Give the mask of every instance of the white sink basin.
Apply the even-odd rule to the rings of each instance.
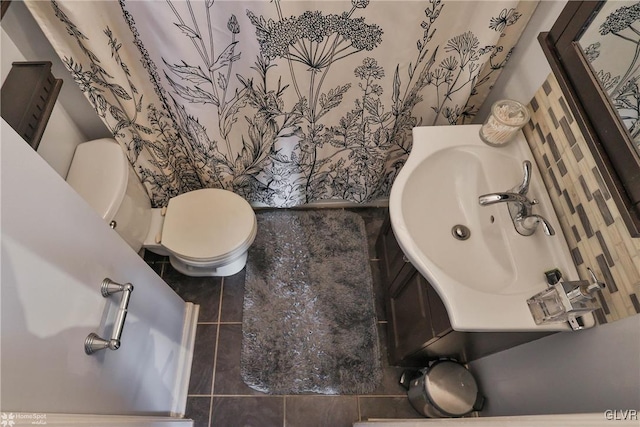
[[[390,213],[393,230],[405,255],[438,292],[446,306],[453,329],[465,331],[568,330],[565,324],[536,326],[525,301],[547,286],[543,272],[559,268],[566,280],[578,280],[578,275],[554,210],[529,148],[522,134],[507,147],[496,148],[487,146],[478,138],[479,125],[419,127],[413,130],[413,149],[404,167],[396,179],[390,195]],[[482,194],[507,191],[523,181],[523,160],[532,161],[532,175],[528,197],[539,202],[533,209],[548,220],[556,231],[554,236],[546,236],[540,227],[533,235],[525,237],[517,233],[511,220],[506,203],[480,207],[477,199]],[[465,240],[455,239],[451,229],[459,225],[469,228],[470,236]],[[588,327],[593,325],[593,316],[587,316]]]

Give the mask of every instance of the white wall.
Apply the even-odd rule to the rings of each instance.
[[[541,0],[520,39],[514,51],[510,60],[506,65],[484,104],[480,109],[474,121],[476,123],[482,123],[489,112],[492,104],[497,100],[507,98],[517,100],[525,104],[529,103],[536,91],[542,84],[551,70],[537,39],[539,33],[550,30],[562,10],[566,4],[566,0]]]
[[[1,30],[0,74],[3,84],[13,61],[52,61],[52,74],[57,78],[62,78],[64,83],[39,147],[38,152],[53,168],[61,177],[65,178],[77,144],[92,139],[111,136],[109,132],[80,90],[27,9],[21,1],[13,1],[0,24]]]
[[[58,102],[56,102],[50,118],[37,151],[58,174],[64,178],[68,171],[70,162],[73,156],[76,146],[80,143],[87,140],[86,137],[71,118],[65,108]],[[1,32],[2,39],[1,64],[2,84],[4,82],[13,62],[23,61],[27,60],[2,27]],[[10,108],[10,106],[3,105],[2,108]]]
[[[597,412],[604,414],[605,410],[640,409],[640,314],[580,332],[559,333],[471,362],[470,368],[476,377],[487,400],[482,416],[522,415]]]

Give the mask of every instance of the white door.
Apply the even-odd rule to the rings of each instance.
[[[2,120],[1,159],[1,340],[2,412],[180,416],[184,413],[198,307],[183,301],[153,271],[6,123]],[[100,285],[105,277],[120,283],[131,282],[133,287],[119,350],[101,350],[93,355],[85,355],[84,340],[93,331],[105,339],[110,337],[122,292],[105,298],[100,293]]]

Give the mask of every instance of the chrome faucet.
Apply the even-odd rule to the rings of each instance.
[[[536,199],[531,200],[526,197],[529,187],[531,175],[531,162],[526,159],[523,163],[523,180],[520,184],[505,192],[497,193],[492,193],[479,196],[479,205],[486,206],[506,202],[512,221],[517,232],[524,236],[529,236],[533,234],[539,225],[541,225],[544,233],[549,236],[555,235],[555,231],[547,219],[537,214],[533,214],[532,209],[533,205],[538,203]]]

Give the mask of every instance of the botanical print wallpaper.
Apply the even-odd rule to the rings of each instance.
[[[164,206],[170,197],[199,188],[212,187],[234,190],[255,205],[285,207],[333,198],[362,203],[388,196],[394,179],[412,149],[411,130],[414,126],[464,124],[474,116],[508,59],[537,2],[500,1],[492,2],[426,0],[422,1],[222,1],[218,0],[110,1],[81,2],[54,0],[50,2],[32,1],[26,3],[77,82],[124,150],[149,192],[154,206]]]
[[[640,156],[640,2],[630,1],[607,1],[580,39],[580,44],[598,79],[611,100],[613,105],[636,145],[636,148]]]

